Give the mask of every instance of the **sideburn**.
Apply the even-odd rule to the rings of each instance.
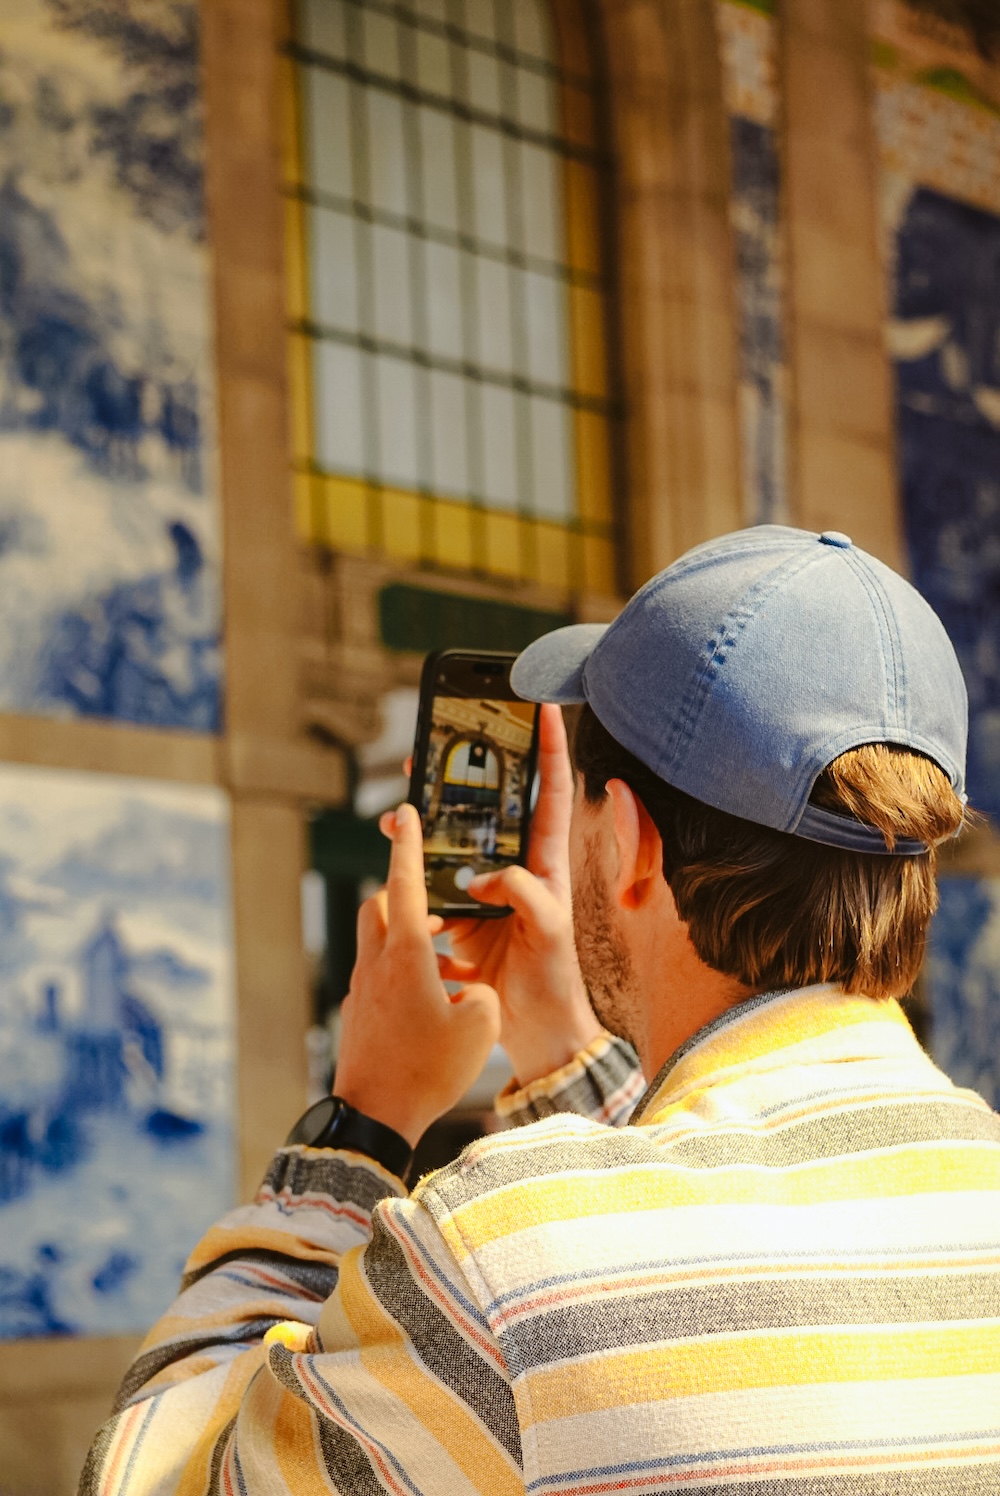
[[[601,1023],[610,1032],[635,1044],[633,1033],[637,1008],[637,982],[630,956],[620,933],[614,925],[611,897],[599,861],[596,838],[585,838],[582,872],[573,889],[572,904],[574,935],[580,967],[593,1010]]]

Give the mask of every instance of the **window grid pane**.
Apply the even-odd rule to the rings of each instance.
[[[502,574],[571,590],[613,590],[615,555],[609,432],[617,415],[606,368],[606,290],[598,225],[599,179],[607,164],[594,142],[595,97],[576,44],[572,70],[557,65],[547,0],[300,0],[296,39],[287,48],[298,148],[286,151],[286,195],[301,211],[289,217],[290,282],[297,288],[292,330],[297,347],[313,346],[311,361],[296,354],[296,370],[312,369],[311,392],[295,379],[296,467],[317,473],[295,502],[307,538],[335,546],[374,548],[404,559]],[[301,453],[305,433],[312,432],[311,461]]]

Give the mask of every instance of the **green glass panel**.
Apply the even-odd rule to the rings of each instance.
[[[367,878],[384,879],[388,870],[389,843],[379,830],[376,820],[361,819],[348,810],[330,808],[315,815],[309,825],[310,865],[330,881],[348,879],[355,883]]]
[[[492,600],[468,597],[399,583],[386,586],[379,594],[380,639],[387,648],[400,652],[425,653],[435,649],[454,647],[478,649],[521,650],[542,634],[573,621],[569,615],[552,611],[520,607]]]

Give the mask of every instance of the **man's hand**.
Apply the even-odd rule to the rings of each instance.
[[[429,918],[424,876],[420,819],[414,807],[403,804],[393,816],[383,817],[383,829],[392,821],[392,848],[387,886],[363,904],[358,919],[358,956],[344,1006],[334,1092],[361,1111],[400,1132],[414,1147],[428,1126],[457,1103],[480,1072],[500,1032],[499,1004],[494,988],[477,981],[450,997],[444,986],[432,940],[442,921]]]
[[[527,867],[514,866],[474,879],[469,891],[482,902],[511,906],[513,913],[504,919],[450,921],[449,928],[454,960],[441,962],[443,976],[461,981],[484,980],[499,992],[502,1012],[501,1040],[522,1086],[562,1066],[603,1032],[590,1006],[579,968],[573,937],[569,860],[569,829],[574,787],[562,714],[558,706],[541,707],[539,756],[540,790],[531,826]]]

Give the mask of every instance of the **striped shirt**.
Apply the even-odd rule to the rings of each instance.
[[[663,1068],[626,1127],[640,1083],[622,1046],[601,1039],[562,1071],[500,1102],[514,1128],[485,1137],[405,1197],[400,1182],[356,1154],[299,1148],[281,1149],[255,1202],[224,1217],[194,1250],[181,1296],[151,1333],[123,1385],[116,1414],[98,1435],[82,1479],[82,1496],[329,1495],[392,1496],[596,1496],[611,1492],[751,1496],[985,1496],[1000,1493],[1000,1120],[975,1093],[955,1088],[919,1048],[899,1007],[818,988],[750,1000],[700,1032]]]

